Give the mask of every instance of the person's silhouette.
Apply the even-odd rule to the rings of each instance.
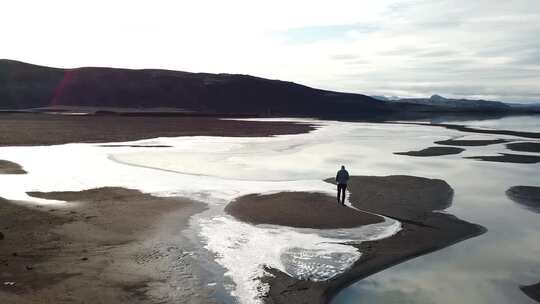
[[[345,166],[341,166],[341,168],[337,173],[336,177],[337,189],[337,201],[343,205],[345,205],[345,201],[347,184],[349,178],[349,174],[346,169],[345,171]],[[341,201],[340,199],[341,196]]]

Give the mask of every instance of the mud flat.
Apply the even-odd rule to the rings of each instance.
[[[9,130],[9,132],[0,132],[0,146],[26,146],[49,145],[72,143],[100,143],[119,142],[162,137],[195,136],[205,136],[260,137],[277,135],[306,133],[314,130],[315,126],[309,124],[290,122],[271,122],[226,120],[209,117],[171,117],[139,116],[135,117],[125,116],[77,116],[34,114],[0,114],[0,130]]]
[[[424,149],[416,151],[400,152],[396,152],[393,154],[399,155],[403,155],[421,157],[441,156],[446,155],[453,155],[458,154],[464,151],[465,149],[454,147],[429,147]]]
[[[520,289],[528,296],[536,301],[540,303],[540,283],[537,283],[537,284],[525,286],[520,286]]]
[[[484,146],[509,142],[509,140],[502,139],[484,140],[464,140],[448,139],[450,140],[437,141],[434,143],[442,145],[459,146]]]
[[[519,142],[517,143],[511,143],[506,145],[507,148],[514,151],[540,153],[540,142]]]
[[[337,199],[322,193],[296,192],[281,192],[276,194],[262,195],[254,194],[241,197],[228,204],[225,211],[240,220],[255,224],[270,224],[303,228],[329,229],[342,228],[349,228],[376,223],[385,221],[382,217],[359,211],[342,205],[337,203]]]
[[[133,190],[121,188],[101,188],[76,192],[28,193],[35,197],[72,202],[52,207],[0,199],[1,236],[0,241],[0,303],[212,303],[211,290],[202,283],[199,269],[190,254],[191,245],[181,232],[190,216],[203,210],[205,205],[187,199],[173,198],[159,198]]]
[[[464,157],[468,159],[473,159],[477,160],[495,162],[513,163],[524,164],[532,164],[540,162],[540,156],[530,155],[515,154],[505,153],[499,153],[499,155],[493,156],[480,156]]]
[[[397,124],[410,124],[415,125],[428,126],[443,127],[447,129],[453,130],[470,133],[484,134],[507,135],[528,138],[536,139],[540,139],[540,133],[536,132],[515,131],[511,130],[484,129],[475,128],[462,125],[454,124],[432,123],[426,123],[400,122]]]
[[[506,191],[507,196],[515,202],[525,207],[530,210],[535,212],[540,213],[540,187],[528,186],[513,186]]]
[[[8,161],[4,160],[0,160],[0,174],[26,174],[27,172],[18,164]]]
[[[506,191],[507,196],[515,202],[521,205],[527,209],[540,214],[540,187],[526,186],[513,186]],[[526,286],[520,286],[520,290],[532,299],[540,303],[540,283]]]
[[[326,303],[341,289],[352,283],[384,269],[407,260],[448,246],[483,233],[487,230],[478,225],[461,220],[450,214],[433,212],[437,210],[442,210],[450,206],[453,195],[453,190],[447,183],[441,180],[409,176],[352,176],[349,185],[351,195],[350,202],[358,209],[387,216],[401,221],[403,229],[395,235],[384,240],[365,242],[355,246],[363,253],[361,258],[347,271],[329,280],[318,282],[295,279],[276,269],[266,269],[272,275],[264,277],[263,281],[271,285],[265,303]]]

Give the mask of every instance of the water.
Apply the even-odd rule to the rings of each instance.
[[[505,196],[505,190],[514,185],[540,186],[540,164],[528,165],[480,162],[458,159],[454,159],[450,167],[435,166],[431,167],[455,189],[454,203],[448,211],[463,219],[482,225],[489,230],[486,234],[463,242],[442,250],[414,259],[371,276],[347,288],[335,297],[332,304],[363,303],[497,303],[536,303],[519,291],[519,286],[540,282],[540,238],[538,234],[540,227],[540,219],[538,215],[513,202]],[[524,131],[540,130],[540,119],[533,117],[508,118],[478,122],[459,122],[465,125]],[[503,144],[479,149],[490,153],[506,151]],[[410,169],[410,174],[417,174],[424,171],[413,165]]]
[[[103,186],[127,187],[162,196],[187,196],[207,203],[210,209],[190,219],[189,237],[199,244],[198,259],[210,268],[215,277],[208,280],[219,290],[233,296],[220,298],[225,302],[258,303],[266,288],[258,279],[264,272],[263,265],[279,269],[294,277],[325,280],[343,271],[362,255],[352,247],[338,243],[375,239],[391,235],[400,229],[399,224],[391,220],[359,229],[341,229],[326,231],[265,225],[254,226],[240,222],[223,213],[224,206],[235,197],[252,193],[271,193],[279,191],[315,191],[334,195],[335,187],[321,180],[333,176],[340,165],[345,164],[352,175],[382,175],[405,174],[446,180],[455,190],[454,203],[448,211],[466,220],[485,226],[489,230],[486,234],[429,255],[412,260],[370,277],[346,289],[335,299],[334,303],[453,303],[459,301],[467,303],[515,303],[531,303],[516,287],[540,281],[540,246],[536,235],[540,228],[539,215],[523,208],[506,198],[504,191],[514,185],[540,186],[539,164],[527,165],[483,162],[462,158],[466,156],[491,155],[506,151],[504,144],[481,147],[467,147],[463,154],[437,157],[419,158],[392,154],[396,152],[423,149],[440,140],[459,137],[463,139],[492,138],[517,139],[510,136],[475,135],[437,127],[391,124],[328,122],[317,122],[321,127],[313,133],[262,138],[187,137],[150,139],[130,143],[144,146],[165,145],[171,148],[133,147],[104,147],[93,144],[74,144],[45,147],[0,147],[0,158],[20,163],[30,174],[17,176],[0,176],[2,197],[42,204],[66,204],[28,197],[25,191],[74,191]],[[504,129],[518,128],[519,121],[503,120]],[[539,126],[534,117],[526,117],[525,129]],[[489,127],[496,127],[495,121]]]
[[[471,127],[487,129],[492,129],[507,130],[529,132],[540,132],[540,126],[539,122],[540,118],[540,115],[530,115],[526,116],[509,116],[495,119],[475,120],[468,120],[456,122],[447,122],[453,124],[459,124],[466,125]]]

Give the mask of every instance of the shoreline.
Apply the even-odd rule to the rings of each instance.
[[[273,194],[252,194],[243,196],[236,199],[229,203],[225,208],[225,212],[231,215],[240,221],[255,225],[262,224],[268,224],[299,228],[322,229],[332,229],[353,228],[361,226],[379,223],[385,221],[382,217],[354,209],[337,203],[335,198],[323,193],[303,192],[280,192]]]
[[[469,133],[487,134],[500,135],[506,135],[520,137],[535,139],[540,139],[540,133],[536,132],[515,131],[509,130],[483,129],[476,128],[463,125],[456,124],[434,123],[410,122],[383,122],[381,123],[400,124],[411,125],[428,126],[441,127],[453,130]]]
[[[513,186],[506,190],[506,194],[512,201],[529,210],[540,214],[540,187],[532,186],[524,186],[520,185],[518,186]]]
[[[482,227],[478,227],[479,231],[474,235],[463,236],[463,239],[458,239],[453,243],[442,244],[441,247],[427,247],[423,250],[425,251],[413,252],[408,256],[403,256],[401,260],[397,258],[394,258],[393,262],[389,261],[376,260],[377,258],[373,256],[369,259],[366,255],[366,259],[368,259],[372,265],[370,266],[373,272],[369,273],[364,270],[363,269],[365,276],[375,273],[379,271],[393,266],[402,262],[424,254],[426,254],[446,247],[466,239],[482,234],[485,231],[481,231]],[[370,250],[375,251],[385,250],[389,245],[385,245],[384,240],[377,242],[366,242],[359,246],[358,247],[361,251],[365,250],[366,252]],[[348,283],[342,283],[335,291],[328,287],[327,290],[331,290],[325,296],[329,299],[343,288],[344,284]],[[414,223],[409,225],[407,222],[402,222],[405,230],[405,228],[409,230],[417,226]],[[359,281],[358,277],[354,277],[354,275],[351,275],[351,282]],[[294,282],[288,281],[287,277],[283,277],[283,282],[288,282],[292,284],[299,284]],[[400,221],[406,220],[407,219],[395,217],[394,218]],[[226,132],[236,132],[239,130],[234,130],[232,131],[223,131]],[[237,136],[235,135],[217,135],[220,136]],[[141,289],[139,288],[134,288],[135,292]],[[244,132],[249,129],[249,126],[247,129],[240,132]],[[251,136],[249,135],[238,135],[241,136]],[[179,135],[182,136],[191,136],[189,135]],[[281,276],[278,272],[277,276]],[[271,135],[263,135],[266,136],[273,136]],[[366,246],[365,249],[362,245]],[[415,222],[421,224],[421,222]],[[358,271],[361,271],[360,267]],[[304,286],[299,288],[304,288]],[[361,260],[364,258],[363,256]],[[284,291],[287,289],[283,289]]]
[[[9,161],[0,159],[0,174],[25,174],[27,173],[23,168],[22,166],[16,163]]]
[[[520,290],[529,297],[537,302],[540,302],[540,282],[532,285],[523,286],[520,286]]]
[[[515,143],[510,143],[506,144],[507,148],[513,151],[524,152],[536,153],[540,153],[540,142],[513,142]]]
[[[8,302],[31,303],[42,301],[53,303],[65,303],[93,301],[112,303],[148,303],[188,301],[192,303],[213,303],[211,296],[213,290],[204,284],[203,271],[190,253],[194,245],[180,232],[186,229],[191,216],[206,209],[204,205],[189,199],[155,197],[136,190],[109,187],[73,192],[30,192],[30,196],[48,199],[63,200],[71,203],[65,206],[48,207],[4,200],[0,204],[3,238],[0,242],[0,267],[5,284],[0,285],[0,298]]]
[[[118,116],[77,116],[55,115],[25,114],[0,114],[0,129],[11,131],[0,134],[0,146],[43,146],[73,143],[118,143],[163,137],[198,136],[249,137],[266,137],[280,135],[287,135],[308,133],[316,129],[316,125],[308,123],[277,121],[258,121],[223,119],[212,117],[200,117]]]
[[[466,159],[471,159],[480,161],[495,162],[507,163],[524,164],[534,164],[540,162],[540,156],[534,155],[515,154],[509,153],[499,153],[495,156],[491,155],[485,156],[475,156],[463,157]]]
[[[407,176],[394,176],[380,177],[352,176],[350,181],[351,201],[353,206],[361,210],[375,213],[402,220],[402,230],[391,237],[376,241],[363,242],[358,245],[354,245],[362,254],[361,258],[350,268],[345,272],[327,281],[316,282],[307,280],[299,280],[291,277],[275,269],[266,269],[270,275],[263,278],[263,281],[271,286],[265,302],[269,304],[292,303],[313,303],[322,304],[329,303],[338,292],[349,285],[375,273],[416,257],[450,246],[459,242],[482,234],[487,231],[484,227],[461,220],[450,214],[432,212],[448,208],[454,192],[444,181]],[[425,199],[413,204],[418,198],[413,194],[420,189],[424,192]],[[401,192],[405,198],[403,203],[399,203]],[[391,189],[391,193],[381,191],[385,189]],[[414,210],[407,210],[407,206],[413,206]],[[325,180],[332,183],[333,179]]]
[[[434,143],[439,145],[452,146],[470,147],[473,146],[485,146],[511,142],[510,141],[510,140],[503,139],[483,140],[465,140],[453,139],[449,139],[447,140],[435,141]]]
[[[430,147],[419,150],[415,150],[404,152],[394,152],[393,154],[397,155],[401,155],[419,157],[430,157],[437,156],[454,155],[462,153],[466,149],[454,147],[440,147],[434,146],[436,147]]]

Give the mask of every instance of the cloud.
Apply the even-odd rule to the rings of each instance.
[[[540,93],[536,86],[540,81],[540,1],[534,0],[437,0],[381,0],[316,2],[307,0],[289,1],[255,1],[241,0],[221,1],[123,0],[113,1],[97,0],[90,2],[63,0],[53,1],[21,0],[2,3],[3,16],[0,20],[0,26],[4,28],[0,58],[11,58],[45,65],[68,67],[95,65],[138,68],[165,68],[191,71],[241,73],[293,81],[320,88],[374,94],[417,96],[434,94],[469,96],[484,95],[511,101],[540,101]]]
[[[332,40],[355,39],[362,35],[369,34],[381,30],[381,28],[373,24],[343,24],[341,25],[317,26],[313,26],[297,28],[292,28],[276,33],[280,36],[288,43],[298,44],[301,43],[311,43],[323,40]]]
[[[451,50],[435,50],[433,51],[429,51],[417,54],[416,56],[421,57],[448,57],[453,56],[458,54],[455,51]]]
[[[353,60],[358,58],[358,56],[353,54],[338,54],[330,56],[331,59],[338,60]]]

